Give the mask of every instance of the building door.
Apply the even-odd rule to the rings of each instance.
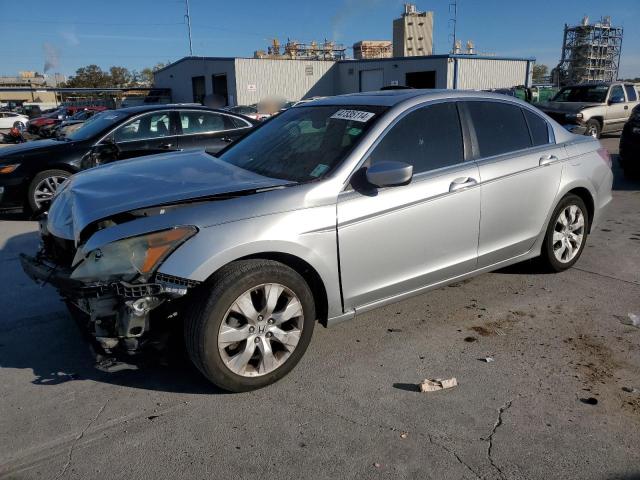
[[[202,104],[206,93],[205,86],[205,76],[198,76],[196,77],[192,77],[192,82],[193,102]]]
[[[423,71],[421,72],[407,72],[405,76],[405,85],[411,87],[419,89],[431,89],[436,88],[436,71]]]
[[[220,97],[223,102],[221,106],[225,106],[229,105],[228,93],[227,82],[227,74],[214,74],[212,77],[213,94]]]
[[[383,81],[383,69],[376,69],[374,70],[364,70],[360,71],[360,75],[359,82],[360,80],[359,91],[362,92],[373,91],[380,90],[384,84]]]

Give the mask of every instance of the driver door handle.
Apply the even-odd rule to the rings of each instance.
[[[165,143],[158,146],[162,149],[163,149],[167,150],[172,148],[173,146],[173,144],[171,143]]]
[[[231,138],[227,136],[223,136],[222,138],[221,136],[221,141],[225,142],[226,143],[231,143],[233,141],[232,138]]]
[[[451,183],[449,188],[449,192],[454,192],[471,187],[478,184],[477,180],[473,178],[469,177],[461,177],[456,179]]]
[[[554,155],[547,155],[549,156],[544,156],[540,158],[539,163],[540,166],[547,166],[554,162],[558,160],[558,158]]]

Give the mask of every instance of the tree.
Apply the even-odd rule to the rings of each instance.
[[[154,72],[155,72],[163,68],[167,64],[161,63],[157,63],[155,66],[150,68],[148,67],[141,70],[139,77],[139,82],[148,85],[152,85],[154,81]]]
[[[133,76],[126,67],[111,66],[109,71],[109,75],[111,80],[111,86],[120,88],[130,86],[133,82]]]
[[[533,83],[543,83],[548,80],[549,70],[548,66],[541,64],[535,64],[533,67],[533,73],[532,75],[533,79]]]
[[[93,64],[85,67],[77,68],[75,75],[71,76],[65,84],[65,87],[74,88],[103,88],[111,86],[111,79],[110,75],[102,70],[99,66]]]

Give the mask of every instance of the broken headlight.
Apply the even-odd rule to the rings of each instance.
[[[147,277],[154,272],[161,262],[179,246],[196,233],[197,229],[192,226],[182,226],[175,228],[120,240],[91,251],[72,273],[70,278],[86,281],[102,281],[113,278],[129,281],[140,275]]]

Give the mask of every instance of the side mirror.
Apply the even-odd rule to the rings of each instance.
[[[373,165],[366,170],[366,178],[369,183],[378,187],[387,187],[405,185],[411,181],[413,173],[413,166],[403,162],[391,161],[382,161]]]
[[[609,102],[610,106],[611,104],[615,104],[624,103],[625,101],[624,97],[622,96],[614,96],[610,98]]]

